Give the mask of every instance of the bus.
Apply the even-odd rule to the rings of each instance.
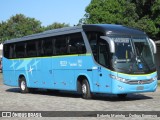
[[[154,55],[156,52],[156,47],[153,41],[147,36],[145,32],[132,28],[126,26],[110,24],[90,24],[88,25],[76,26],[51,30],[40,33],[5,41],[3,51],[3,82],[5,85],[19,87],[22,93],[26,93],[35,88],[40,88],[52,90],[74,91],[81,94],[83,99],[90,99],[95,94],[101,93],[108,94],[114,94],[121,98],[125,98],[129,93],[154,92],[157,87],[157,73],[154,59]]]

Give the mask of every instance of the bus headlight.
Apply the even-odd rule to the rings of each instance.
[[[115,76],[116,75],[111,75],[110,73],[110,77],[113,79],[117,80],[121,82],[127,83],[128,81],[128,79],[123,78]]]
[[[119,81],[124,83],[132,85],[143,84],[149,84],[157,80],[157,76],[154,77],[150,79],[140,80],[132,80],[119,77],[118,77],[114,75],[109,74],[111,75],[110,76],[111,78]]]
[[[154,77],[150,79],[152,80],[153,81],[157,80],[157,76]]]

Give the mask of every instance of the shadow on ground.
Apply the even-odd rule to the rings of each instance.
[[[125,99],[121,99],[116,96],[118,95],[104,94],[94,94],[91,100],[109,101],[112,102],[127,101],[143,100],[148,99],[153,99],[152,97],[144,95],[145,94],[136,93],[134,94],[128,94],[126,98]],[[81,95],[76,93],[77,92],[63,91],[53,90],[39,89],[35,89],[33,90],[29,93],[27,94],[34,94],[45,95],[59,97],[64,97],[77,98],[81,98]],[[6,92],[20,93],[20,89],[18,88],[9,88],[11,89],[7,89]]]

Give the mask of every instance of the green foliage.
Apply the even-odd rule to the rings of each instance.
[[[120,24],[129,26],[133,27],[138,28],[145,31],[151,38],[156,39],[160,39],[160,0],[92,0],[90,4],[86,7],[86,13],[83,18],[79,21],[79,24],[97,24],[101,23],[114,24]]]
[[[135,10],[136,8],[134,4],[131,4],[125,0],[92,0],[90,4],[86,9],[85,20],[84,19],[82,20],[86,22],[84,23],[91,24],[104,23],[113,24],[117,24],[128,23],[129,20],[134,22],[134,19],[131,18],[135,17],[133,18],[138,19],[138,15],[135,12]],[[125,15],[126,17],[126,18],[124,17]]]
[[[62,23],[58,23],[56,22],[52,24],[46,27],[45,26],[45,30],[57,29],[58,28],[69,27],[69,24]]]
[[[2,42],[6,40],[13,39],[11,38],[16,38],[32,34],[42,32],[46,30],[56,29],[57,28],[68,27],[69,25],[64,23],[60,24],[62,23],[54,23],[46,27],[42,26],[40,21],[39,21],[34,18],[27,17],[22,14],[15,14],[17,15],[13,16],[8,20],[4,22],[1,22],[0,25],[0,41]]]
[[[43,31],[42,27],[41,26],[41,22],[37,20],[36,20],[33,18],[26,17],[22,14],[18,14],[14,16],[13,16],[8,20],[6,22],[2,22],[2,24],[1,22],[2,28],[0,28],[1,38],[1,40],[4,40],[14,38],[20,37],[28,35],[35,33],[37,33]]]

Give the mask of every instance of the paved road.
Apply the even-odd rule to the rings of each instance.
[[[3,85],[2,79],[2,75],[0,75],[0,111],[160,111],[160,89],[158,88],[156,92],[152,93],[148,93],[134,94],[129,95],[126,100],[122,100],[118,99],[116,95],[98,95],[94,98],[91,100],[85,100],[81,98],[82,97],[74,93],[64,92],[56,93],[52,93],[48,92],[45,90],[38,90],[34,92],[27,94],[21,94],[18,88],[12,87],[7,86]],[[76,119],[74,118],[67,118],[70,119]],[[129,120],[134,119],[136,118],[130,118],[131,119]],[[89,118],[92,119],[96,119],[94,118]],[[54,119],[58,119],[60,118],[56,118]],[[151,118],[148,119],[151,120]],[[82,118],[77,118],[80,119]]]

